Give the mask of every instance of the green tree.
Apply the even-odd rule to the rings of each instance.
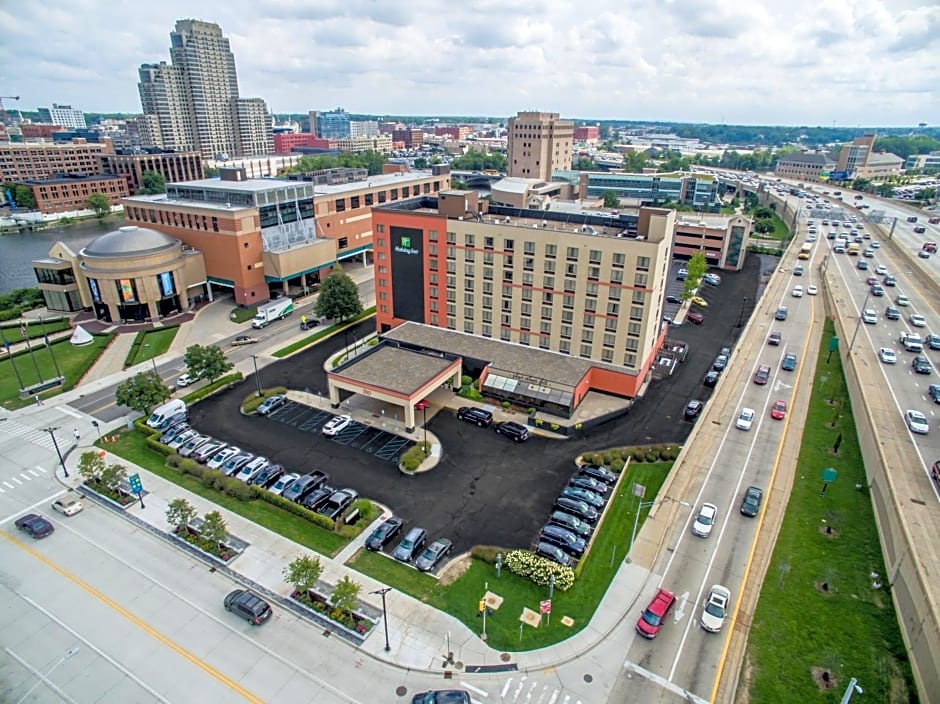
[[[686,266],[688,273],[687,280],[693,283],[694,287],[699,287],[703,276],[707,270],[707,260],[702,252],[696,252],[691,258]]]
[[[852,187],[854,190],[866,192],[872,188],[872,183],[870,179],[864,178],[856,178],[852,183]]]
[[[203,522],[199,528],[199,536],[207,545],[213,548],[217,547],[226,541],[228,537],[227,524],[219,511],[213,511],[203,515]]]
[[[469,149],[466,154],[451,161],[451,168],[455,170],[494,170],[502,172],[506,172],[507,156],[499,153],[488,153],[481,150]]]
[[[764,234],[774,232],[775,228],[773,219],[764,218],[755,220],[753,226],[754,231],[760,234]]]
[[[895,190],[894,186],[888,183],[881,183],[876,189],[877,194],[882,197],[889,198],[893,196]]]
[[[203,170],[204,178],[213,178],[219,176],[220,172],[218,168],[212,167],[204,167]]]
[[[423,157],[419,157],[414,160],[414,168],[419,169],[426,169],[428,166],[428,159]]]
[[[197,510],[184,498],[178,498],[169,502],[165,515],[168,523],[176,529],[184,529],[197,515]]]
[[[156,194],[165,193],[166,189],[166,178],[162,175],[153,171],[144,171],[142,175],[142,183],[143,187],[138,191],[138,194]]]
[[[105,460],[98,451],[88,451],[81,454],[78,466],[78,473],[87,483],[94,483],[99,480],[106,467]]]
[[[773,219],[774,211],[770,208],[766,206],[762,206],[755,209],[753,214],[755,219],[759,219],[766,218]]]
[[[336,267],[322,284],[314,310],[317,316],[334,320],[343,321],[362,312],[363,308],[356,285],[349,276],[343,273],[341,268]]]
[[[362,588],[360,584],[351,580],[347,575],[335,585],[331,598],[333,606],[346,612],[351,612],[358,607],[358,598]]]
[[[451,189],[456,190],[470,190],[468,185],[464,182],[455,178],[451,183]]]
[[[604,207],[609,208],[617,208],[620,204],[619,199],[614,191],[610,190],[605,190],[602,195],[603,199],[603,203]]]
[[[112,490],[116,490],[122,481],[127,478],[127,470],[124,465],[113,463],[103,469],[100,476],[100,483],[104,486]]]
[[[573,170],[582,171],[592,171],[597,169],[596,163],[591,158],[585,157],[579,157],[573,160],[572,167]]]
[[[282,574],[285,582],[291,585],[296,592],[306,595],[309,589],[315,587],[323,571],[323,565],[318,557],[302,556],[295,559],[282,569]]]
[[[170,389],[165,386],[159,376],[151,371],[138,373],[118,385],[115,391],[115,400],[117,405],[130,408],[143,414],[147,414],[156,406],[166,401],[172,393]]]
[[[86,200],[86,204],[89,209],[93,210],[97,218],[102,218],[110,213],[110,204],[107,196],[99,192],[91,193]]]
[[[37,206],[35,200],[31,187],[24,185],[16,185],[12,192],[13,197],[17,207],[27,209],[33,209]]]
[[[632,173],[642,173],[643,169],[648,166],[649,160],[645,152],[639,151],[629,151],[624,154],[623,161],[623,167],[625,172]]]
[[[204,346],[197,344],[188,347],[185,352],[184,359],[188,372],[198,378],[213,381],[232,369],[234,365],[225,355],[218,345],[210,345]]]

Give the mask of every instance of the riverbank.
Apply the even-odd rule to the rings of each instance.
[[[38,232],[58,228],[66,228],[94,221],[108,225],[108,232],[123,224],[123,212],[115,212],[100,218],[93,214],[78,216],[64,216],[58,219],[46,220],[15,220],[9,216],[0,217],[0,236],[29,232]]]

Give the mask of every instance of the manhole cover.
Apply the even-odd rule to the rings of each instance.
[[[593,676],[589,674],[585,674],[583,678],[586,683],[591,683],[593,680]]]
[[[511,655],[508,653],[506,653],[505,652],[500,654],[500,658],[502,662],[507,662],[511,659]]]
[[[405,686],[400,686],[396,688],[396,695],[400,697],[404,696],[406,695],[408,690]]]

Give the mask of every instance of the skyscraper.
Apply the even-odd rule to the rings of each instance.
[[[520,112],[514,117],[508,120],[508,149],[507,168],[509,177],[533,178],[551,182],[553,170],[570,170],[572,161],[572,146],[574,131],[573,121],[560,120],[558,113]]]
[[[270,122],[257,119],[259,111],[267,112],[266,105],[259,98],[240,103],[235,60],[228,41],[217,24],[195,20],[178,20],[171,35],[170,57],[172,63],[147,64],[141,65],[139,88],[143,113],[157,116],[161,144],[152,145],[181,150],[196,149],[206,158],[253,155],[264,152],[265,145],[273,145]]]
[[[38,108],[39,117],[41,122],[77,129],[83,129],[87,128],[85,117],[81,110],[74,109],[69,105],[61,105],[53,104],[52,108]]]

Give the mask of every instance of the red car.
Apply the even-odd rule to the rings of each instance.
[[[694,313],[688,313],[686,317],[688,321],[696,325],[700,325],[704,322],[704,318],[701,314],[692,312]]]
[[[781,420],[785,418],[787,410],[787,403],[781,399],[774,402],[771,408],[771,417],[776,420]]]
[[[754,377],[754,383],[758,385],[765,385],[769,379],[770,374],[771,370],[770,366],[766,365],[761,365],[758,369]]]
[[[659,631],[669,611],[677,601],[674,594],[664,589],[660,588],[652,600],[636,623],[636,631],[642,636],[649,639],[655,638]]]

